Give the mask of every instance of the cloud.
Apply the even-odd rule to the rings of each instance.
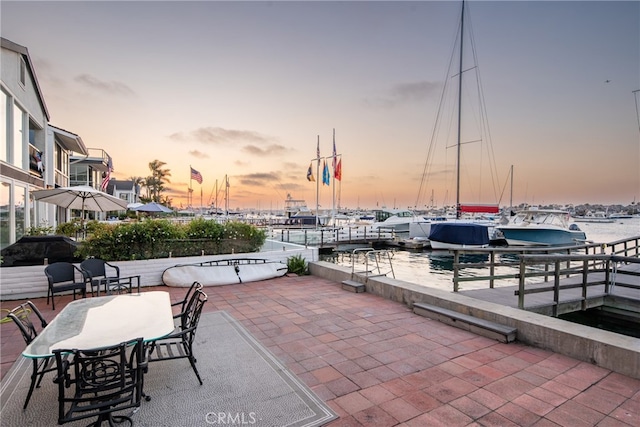
[[[283,146],[278,144],[271,144],[265,148],[261,148],[255,145],[246,145],[241,149],[246,153],[259,156],[263,156],[280,155],[285,153],[287,149]]]
[[[210,158],[210,157],[207,153],[199,151],[200,150],[191,150],[187,153],[192,156],[198,158],[204,158],[202,159]]]
[[[275,182],[278,182],[280,179],[280,174],[277,172],[269,172],[265,173],[255,173],[243,175],[235,176],[234,177],[241,185],[252,186],[262,186],[271,185]]]
[[[206,144],[215,144],[213,145],[227,144],[239,142],[268,143],[272,138],[265,136],[253,131],[226,129],[219,127],[203,127],[187,132],[177,132],[168,137],[174,140],[181,141],[192,140]]]
[[[135,92],[125,84],[120,82],[114,81],[109,82],[100,80],[93,76],[86,74],[82,74],[75,77],[73,80],[89,88],[111,94],[129,96],[134,96]]]
[[[395,85],[389,90],[387,94],[381,97],[365,99],[365,102],[369,105],[380,108],[393,108],[400,105],[412,104],[424,101],[432,97],[437,91],[439,84],[434,82],[424,81],[419,82],[403,83]]]

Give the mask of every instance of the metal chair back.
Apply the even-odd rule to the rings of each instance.
[[[7,315],[18,327],[27,345],[29,345],[35,338],[48,324],[41,313],[31,301],[27,301],[21,304],[10,311]],[[32,370],[30,386],[22,409],[26,409],[35,388],[39,387],[43,377],[47,373],[55,370],[54,359],[50,357],[38,359],[32,359]],[[40,324],[37,328],[36,324]]]
[[[98,417],[94,425],[101,425],[105,420],[111,425],[125,421],[133,422],[129,416],[112,414],[116,412],[140,406],[143,390],[143,376],[146,366],[144,359],[143,342],[142,337],[113,346],[94,349],[60,349],[54,350],[58,375],[55,381],[58,385],[58,425],[88,418]],[[64,359],[67,352],[73,356],[73,365]]]

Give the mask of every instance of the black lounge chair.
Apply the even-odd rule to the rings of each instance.
[[[118,266],[109,263],[101,259],[95,258],[84,259],[80,264],[80,267],[84,274],[87,282],[91,285],[91,289],[92,295],[100,295],[100,285],[104,283],[105,285],[105,293],[109,293],[109,290],[108,286],[111,282],[118,283],[120,279],[120,270]]]
[[[44,271],[48,281],[47,305],[49,303],[49,299],[51,296],[52,309],[55,310],[54,294],[62,292],[73,291],[73,298],[76,299],[76,291],[80,291],[83,297],[86,297],[86,283],[84,277],[85,277],[81,270],[73,264],[66,262],[57,262],[47,266]],[[80,279],[76,279],[76,272],[79,273]]]

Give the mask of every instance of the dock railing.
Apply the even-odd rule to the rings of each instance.
[[[640,258],[640,235],[604,244],[589,244],[568,246],[564,247],[492,248],[460,249],[452,250],[454,259],[453,266],[453,292],[459,292],[460,283],[486,281],[489,288],[494,288],[497,282],[506,282],[510,285],[532,278],[542,277],[545,282],[558,274],[563,277],[569,277],[577,274],[586,269],[593,271],[600,269],[604,271],[607,262],[611,262],[612,257],[636,259]],[[469,268],[488,270],[488,275],[476,276],[465,276],[460,273]],[[488,258],[488,262],[463,262],[464,257],[481,254]],[[548,259],[552,256],[552,261],[535,263],[534,260]],[[529,257],[527,262],[522,261],[523,257]],[[537,256],[543,258],[531,258]]]
[[[377,228],[368,227],[325,227],[317,229],[311,228],[296,228],[290,227],[286,228],[272,229],[269,232],[270,238],[285,242],[300,244],[306,246],[317,246],[321,248],[328,246],[335,246],[341,244],[356,244],[387,241],[394,239],[394,233]]]
[[[640,266],[640,258],[604,254],[598,255],[520,255],[520,271],[518,275],[519,283],[516,293],[518,297],[518,308],[524,309],[525,305],[524,301],[525,295],[553,291],[553,316],[557,316],[561,290],[581,288],[581,310],[586,310],[588,306],[588,288],[595,286],[604,286],[604,294],[609,295],[615,286],[623,287],[640,290],[640,270],[620,268],[634,264]],[[526,289],[526,279],[533,277],[545,277],[545,286]],[[548,266],[552,267],[553,281],[547,281],[548,272],[526,271],[530,267],[544,265],[546,271]],[[562,277],[578,277],[577,280],[560,281]],[[627,282],[622,276],[629,276]],[[565,264],[570,266],[565,268]]]

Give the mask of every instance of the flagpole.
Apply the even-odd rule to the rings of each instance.
[[[191,172],[192,168],[190,164],[190,172],[189,176],[190,176],[189,182],[188,201],[188,205],[193,209],[192,200],[193,195],[192,197],[193,192],[192,187],[192,181]]]
[[[316,229],[318,228],[319,220],[319,190],[320,176],[319,172],[320,168],[320,158],[319,139],[319,135],[317,135],[317,172],[316,177],[317,175],[316,184]]]
[[[336,209],[336,195],[335,188],[336,182],[335,184],[336,178],[335,180],[336,157],[335,134],[335,128],[333,128],[333,160],[332,164],[333,170],[333,182],[332,205],[332,215],[335,223]]]

